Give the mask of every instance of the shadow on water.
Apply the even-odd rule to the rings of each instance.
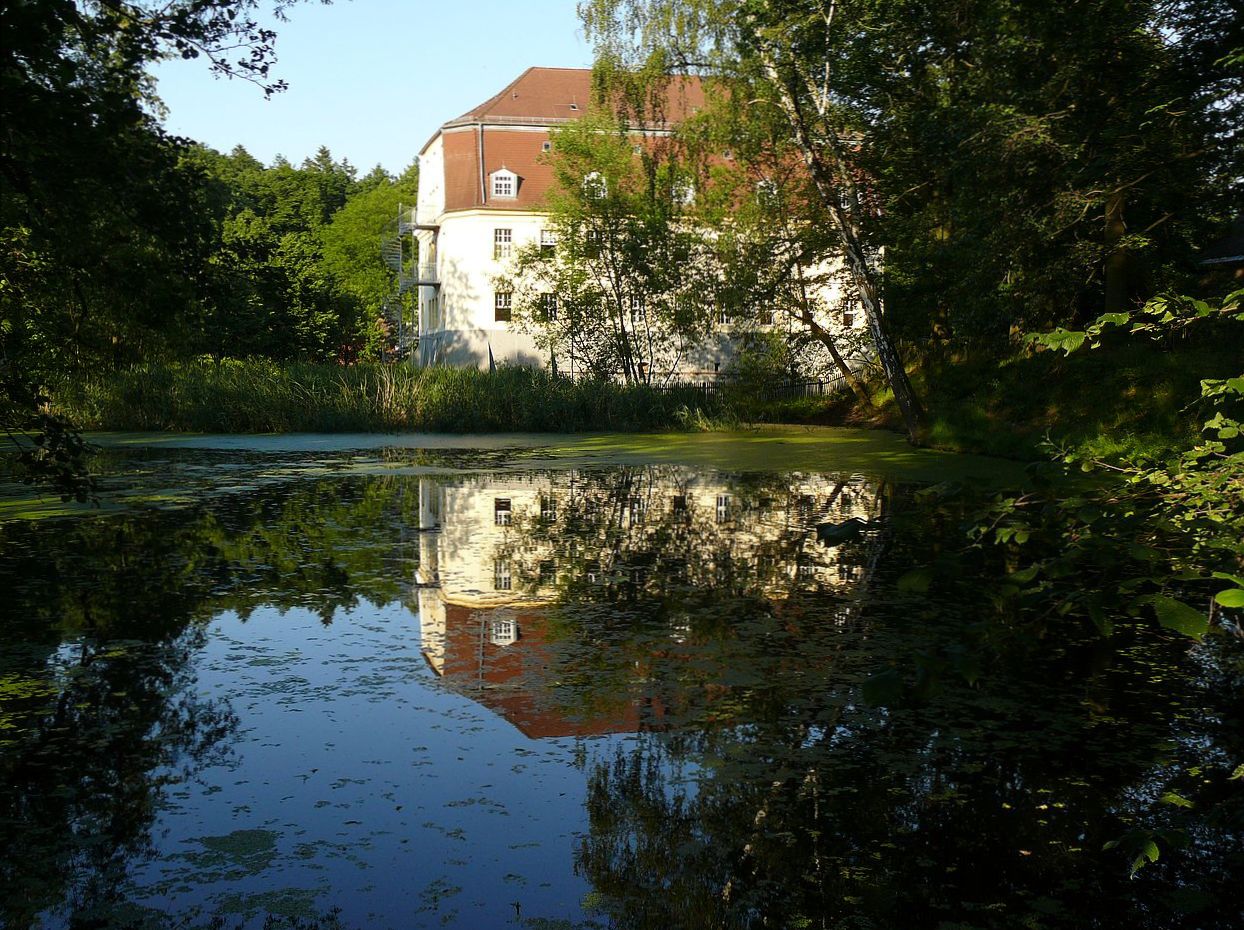
[[[1116,637],[1006,621],[1006,595],[988,575],[946,594],[912,582],[912,570],[959,540],[956,505],[912,493],[910,485],[853,473],[732,473],[664,463],[530,470],[475,460],[469,473],[429,459],[427,474],[331,474],[238,482],[232,493],[164,509],[0,526],[0,819],[0,916],[5,926],[260,926],[268,914],[297,926],[834,927],[1235,927],[1244,852],[1239,784],[1215,776],[1243,761],[1241,644],[1219,636],[1194,646],[1120,619]],[[1161,858],[1130,877],[1126,836],[1165,830]],[[178,465],[218,474],[230,458],[188,450]]]

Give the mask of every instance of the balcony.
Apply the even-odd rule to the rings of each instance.
[[[425,286],[440,287],[440,282],[438,270],[435,263],[419,264],[415,270],[416,285]]]

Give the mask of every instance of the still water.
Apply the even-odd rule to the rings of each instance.
[[[502,927],[1232,927],[1241,917],[1244,847],[1239,798],[1196,810],[1158,802],[1174,777],[1196,779],[1243,762],[1241,644],[1218,636],[1200,645],[1145,629],[1104,640],[1088,632],[1011,636],[988,620],[996,593],[983,576],[975,599],[901,582],[940,548],[961,544],[960,516],[885,472],[774,472],[663,463],[536,467],[495,452],[381,455],[384,467],[357,469],[357,457],[325,455],[294,475],[281,457],[187,450],[178,454],[114,456],[113,488],[176,479],[196,493],[150,495],[149,504],[0,526],[0,925],[11,927]],[[1176,820],[1189,841],[1129,878],[1130,857],[1103,847],[1136,829],[1166,829]],[[887,681],[915,683],[903,701],[885,699]]]

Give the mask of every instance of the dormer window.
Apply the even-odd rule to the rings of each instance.
[[[503,167],[491,174],[491,192],[493,197],[500,198],[515,198],[519,179],[514,173]]]

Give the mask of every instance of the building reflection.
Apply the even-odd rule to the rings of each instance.
[[[455,476],[419,480],[420,548],[416,585],[423,654],[431,669],[453,688],[498,713],[529,737],[579,736],[659,728],[666,717],[665,700],[645,687],[647,660],[636,658],[630,685],[606,708],[569,710],[548,697],[567,642],[567,615],[586,616],[589,623],[615,623],[619,605],[633,605],[673,648],[696,636],[687,614],[677,606],[686,597],[754,597],[778,604],[801,596],[842,595],[865,581],[869,561],[866,531],[864,545],[832,545],[818,540],[818,526],[849,523],[876,528],[882,496],[865,478],[801,475],[742,480],[670,466],[587,472]],[[609,608],[592,612],[595,603]]]

